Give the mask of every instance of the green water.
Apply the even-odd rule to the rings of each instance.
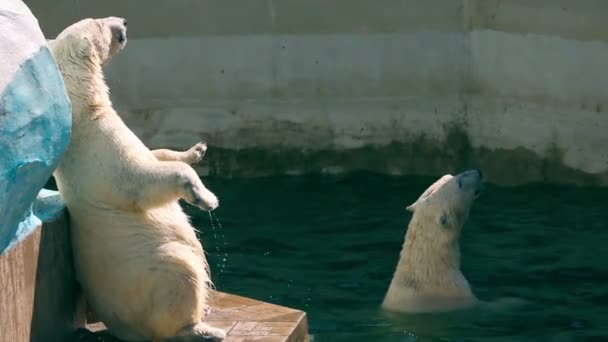
[[[458,313],[385,317],[379,308],[397,262],[410,214],[404,210],[435,179],[426,177],[392,177],[362,173],[344,177],[285,177],[242,180],[205,179],[206,184],[221,198],[221,207],[215,212],[223,228],[211,229],[209,215],[188,208],[196,226],[200,228],[217,288],[221,290],[308,311],[310,331],[316,341],[608,341],[608,267],[606,263],[608,252],[608,189],[598,189],[540,185],[506,188],[490,186],[477,201],[461,237],[462,268],[478,298],[491,303],[500,303],[501,298],[517,298],[525,302],[521,306],[496,305]]]

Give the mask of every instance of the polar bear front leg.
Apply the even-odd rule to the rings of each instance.
[[[204,142],[199,142],[188,150],[186,151],[175,151],[167,149],[160,149],[152,150],[153,155],[160,161],[180,161],[186,163],[190,165],[197,163],[202,160],[206,152],[207,148],[207,144]]]
[[[160,162],[151,163],[134,173],[132,180],[137,187],[137,197],[136,202],[140,208],[151,208],[160,206],[175,200],[181,198],[191,204],[199,207],[204,210],[212,210],[218,207],[219,202],[216,196],[206,188],[197,174],[192,167],[183,162],[175,161],[158,161]]]

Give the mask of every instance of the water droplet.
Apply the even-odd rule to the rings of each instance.
[[[407,331],[403,331],[403,332],[405,336],[404,342],[414,342],[418,340],[418,337],[412,333]]]
[[[214,239],[216,244],[215,248],[216,252],[217,260],[220,262],[216,265],[219,269],[219,276],[222,277],[226,266],[228,255],[225,249],[222,252],[220,249],[220,245],[222,245],[224,249],[227,245],[224,233],[222,231],[218,240],[218,231],[221,231],[223,227],[222,226],[220,220],[212,212],[208,212],[209,216]],[[224,257],[222,259],[222,253]],[[216,228],[216,223],[217,225],[217,231]]]

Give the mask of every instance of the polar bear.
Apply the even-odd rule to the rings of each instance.
[[[73,108],[73,130],[70,145],[54,174],[60,192],[70,213],[71,233],[76,273],[91,308],[115,336],[123,340],[184,341],[222,340],[226,332],[202,322],[207,308],[210,283],[209,271],[202,246],[178,202],[179,197],[204,210],[214,210],[219,204],[217,197],[207,189],[189,164],[200,161],[208,147],[202,142],[186,151],[173,151],[165,149],[150,151],[123,122],[112,106],[101,67],[126,45],[127,20],[116,17],[85,19],[68,27],[49,43],[57,64],[62,74]]]
[[[411,205],[406,208],[413,213],[406,235],[396,270],[382,305],[385,310],[393,312],[404,312],[413,313],[447,311],[472,307],[477,301],[467,281],[460,270],[460,261],[459,238],[463,226],[468,217],[472,205],[483,189],[483,176],[479,170],[470,170],[454,176],[446,174],[433,184]]]

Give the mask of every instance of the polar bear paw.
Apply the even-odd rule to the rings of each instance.
[[[211,211],[215,209],[219,206],[219,201],[217,197],[210,191],[204,187],[200,181],[194,182],[189,181],[185,183],[186,192],[189,196],[185,197],[184,199],[191,204],[200,208],[206,211]]]
[[[203,158],[206,152],[208,147],[206,142],[199,142],[188,150],[186,153],[186,157],[184,161],[190,165],[195,164],[201,161]]]
[[[196,324],[183,329],[178,336],[188,337],[192,340],[200,340],[196,338],[198,338],[202,341],[222,341],[226,336],[226,332],[222,329],[216,328],[202,322]]]

